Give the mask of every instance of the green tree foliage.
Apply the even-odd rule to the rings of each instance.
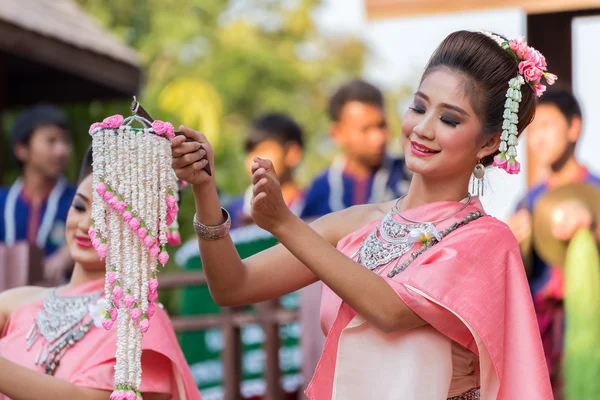
[[[565,399],[570,400],[590,400],[600,398],[600,382],[598,378],[600,371],[600,261],[597,244],[593,234],[589,230],[583,229],[576,233],[569,245],[566,257],[565,268],[565,302],[566,320],[564,365]]]
[[[126,43],[138,50],[144,66],[146,81],[140,100],[153,117],[191,126],[205,132],[216,146],[216,168],[219,187],[226,194],[239,194],[249,183],[243,164],[242,140],[247,126],[253,118],[266,111],[287,111],[302,124],[308,137],[308,147],[304,164],[298,172],[300,181],[305,184],[319,170],[324,168],[333,154],[331,146],[324,148],[327,127],[326,106],[329,93],[342,81],[360,74],[366,52],[364,44],[358,39],[346,36],[342,38],[325,37],[318,32],[311,16],[320,1],[313,0],[128,0],[108,2],[101,0],[77,0],[80,5]],[[185,194],[180,220],[191,217],[191,203]],[[181,226],[184,239],[191,233],[186,223]],[[220,98],[215,102],[214,93]]]

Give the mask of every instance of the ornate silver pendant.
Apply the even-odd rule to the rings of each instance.
[[[45,343],[41,346],[36,358],[36,364],[45,366],[46,373],[53,374],[62,356],[67,349],[72,346],[85,335],[91,326],[92,321],[84,322],[85,317],[89,314],[89,306],[98,300],[103,292],[97,292],[81,296],[57,296],[55,288],[43,303],[43,308],[38,314],[28,333],[25,338],[27,342],[26,349],[30,350],[41,334]]]
[[[407,224],[396,221],[391,212],[386,214],[379,226],[372,231],[364,240],[354,258],[358,262],[370,270],[379,273],[383,270],[379,268],[401,257],[409,251],[418,243],[425,243],[434,237],[441,241],[441,235],[432,223]]]

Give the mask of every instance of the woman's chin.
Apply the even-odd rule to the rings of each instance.
[[[105,270],[105,263],[102,259],[101,261],[93,248],[91,249],[77,249],[76,251],[72,251],[71,255],[74,261],[82,266],[86,270]]]

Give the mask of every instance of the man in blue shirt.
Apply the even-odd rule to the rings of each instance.
[[[535,148],[540,164],[549,171],[544,181],[531,188],[519,204],[518,210],[507,222],[521,245],[531,238],[532,231],[532,214],[537,202],[543,194],[554,188],[578,182],[591,184],[600,188],[600,177],[593,174],[578,161],[575,154],[576,146],[581,134],[582,126],[582,113],[577,100],[570,91],[562,90],[548,91],[539,100],[534,120],[527,129],[529,147]],[[560,370],[560,364],[562,349],[562,329],[556,329],[562,325],[563,275],[560,266],[546,265],[533,248],[528,277],[549,368],[553,381],[557,384],[557,375]],[[580,220],[574,215],[566,215],[565,218],[571,220]],[[569,237],[560,239],[569,240]]]
[[[404,160],[400,158],[395,159],[385,154],[390,137],[385,116],[383,95],[379,89],[364,80],[352,80],[339,87],[329,101],[330,136],[343,152],[332,165],[315,179],[307,192],[303,218],[311,219],[355,205],[379,202],[396,198],[407,191],[409,171],[405,168]]]
[[[251,178],[252,172],[251,168],[255,156],[272,161],[280,183],[283,197],[289,208],[297,215],[301,214],[304,203],[303,193],[294,178],[295,170],[302,160],[304,148],[304,143],[302,129],[290,116],[282,113],[266,113],[253,120],[247,132],[244,144],[246,155],[245,162],[246,170]],[[252,186],[250,186],[243,195],[236,198],[226,207],[231,215],[231,228],[234,229],[254,223],[250,214],[252,193]]]
[[[67,116],[57,108],[47,105],[39,105],[26,110],[17,118],[11,133],[11,141],[13,152],[19,166],[22,170],[22,174],[11,186],[0,188],[0,242],[9,246],[21,241],[26,241],[43,250],[45,259],[44,272],[46,278],[59,280],[72,262],[65,246],[65,221],[76,187],[68,185],[62,174],[71,156],[72,148]]]
[[[342,152],[329,168],[318,176],[307,190],[302,218],[309,220],[355,205],[380,202],[400,197],[408,188],[410,174],[401,158],[396,159],[388,156],[386,151],[390,136],[385,116],[384,99],[382,92],[371,84],[362,80],[353,80],[344,84],[335,91],[329,102],[330,136]],[[302,347],[303,373],[305,378],[312,375],[323,349],[324,339],[320,326],[319,314],[321,290],[321,283],[318,282],[301,290],[301,301],[300,318],[302,326]]]

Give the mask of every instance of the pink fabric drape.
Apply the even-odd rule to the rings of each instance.
[[[142,374],[142,392],[173,393],[173,400],[201,400],[200,394],[179,346],[168,317],[162,308],[158,307],[153,317],[150,328],[143,337]],[[116,327],[109,331],[92,326],[91,330],[74,347],[67,351],[55,373],[56,377],[84,387],[108,390],[112,390],[114,383],[114,369],[116,345]],[[43,302],[38,302],[19,309],[11,314],[0,339],[0,356],[30,369],[42,372],[41,368],[35,365],[35,359],[41,345],[41,337],[28,352],[25,337],[33,322],[35,317],[41,309]],[[105,280],[101,279],[61,292],[62,296],[77,295],[102,290]],[[0,394],[0,399],[6,398]]]
[[[421,255],[403,272],[390,279],[385,269],[381,275],[411,309],[444,335],[480,356],[482,388],[487,384],[488,393],[498,392],[494,397],[482,397],[483,400],[511,400],[521,398],[546,400],[552,398],[548,373],[532,302],[516,240],[505,224],[489,216],[485,216],[451,233],[438,244]],[[355,312],[329,289],[325,287],[322,302],[322,326],[328,334],[323,354],[307,393],[309,399],[326,400],[332,399],[339,349],[340,337],[355,316]],[[405,215],[417,220],[435,220],[459,209],[462,204],[454,202],[439,202],[406,211]],[[354,254],[365,237],[379,224],[375,221],[339,241],[338,249],[348,255]],[[470,212],[483,211],[478,199],[474,199],[470,206],[453,217],[437,225],[442,230],[465,217]],[[484,370],[487,362],[490,370]]]

